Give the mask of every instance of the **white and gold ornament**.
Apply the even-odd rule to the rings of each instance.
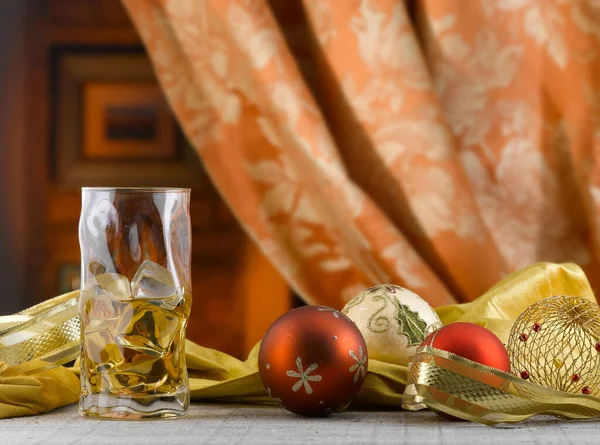
[[[427,335],[442,326],[441,321],[430,305],[415,293],[399,286],[386,284],[369,288],[360,293],[355,297],[343,308],[342,313],[352,320],[364,336],[371,359],[407,366],[419,345]]]

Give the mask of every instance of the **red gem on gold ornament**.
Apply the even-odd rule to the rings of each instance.
[[[539,332],[541,329],[541,324],[537,323],[535,323],[532,328],[535,332]]]
[[[578,382],[580,379],[580,375],[576,373],[572,375],[571,380],[574,382]]]
[[[529,378],[529,372],[525,370],[523,371],[521,371],[520,375],[522,379],[526,380],[527,379]]]
[[[583,390],[581,390],[583,394],[588,395],[592,392],[591,391],[590,387],[586,386],[581,389]]]
[[[600,342],[597,342],[595,345],[595,349],[600,352]]]
[[[523,342],[527,341],[528,337],[529,336],[525,333],[521,333],[520,336],[520,340]]]
[[[357,394],[366,376],[368,364],[367,349],[363,336],[354,323],[338,311],[331,308],[320,306],[306,306],[288,312],[275,321],[264,336],[259,351],[259,373],[264,387],[274,401],[293,413],[308,416],[322,416],[345,409]]]

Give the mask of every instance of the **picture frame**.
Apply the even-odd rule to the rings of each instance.
[[[133,49],[79,48],[55,48],[52,55],[52,127],[51,144],[54,162],[53,175],[58,187],[73,188],[98,185],[117,184],[123,186],[160,186],[167,183],[171,186],[197,188],[209,182],[200,160],[178,126],[154,73],[150,59],[141,48]]]
[[[83,89],[83,117],[82,125],[83,137],[82,152],[85,159],[99,160],[108,159],[170,159],[177,155],[175,136],[176,125],[162,92],[156,82],[117,82],[94,81],[87,82]]]

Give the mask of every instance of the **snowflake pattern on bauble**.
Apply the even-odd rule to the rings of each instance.
[[[288,370],[286,373],[287,376],[292,377],[300,379],[293,385],[292,390],[296,393],[303,385],[307,394],[312,394],[313,390],[309,382],[319,382],[323,379],[321,375],[308,375],[318,368],[318,364],[316,363],[311,364],[306,370],[303,369],[302,360],[299,356],[296,360],[297,371],[292,370]]]
[[[349,369],[350,372],[355,372],[354,379],[353,378],[354,383],[358,383],[357,382],[362,375],[363,380],[366,375],[366,370],[364,365],[365,365],[367,361],[367,357],[364,353],[363,349],[361,344],[359,347],[359,352],[358,357],[353,350],[349,349],[349,354],[357,363],[351,366]]]

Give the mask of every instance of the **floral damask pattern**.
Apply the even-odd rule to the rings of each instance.
[[[285,4],[264,0],[123,0],[150,54],[162,86],[178,119],[221,193],[247,231],[300,295],[308,301],[339,308],[362,288],[386,281],[409,287],[434,305],[474,299],[508,272],[535,261],[576,261],[590,272],[598,272],[600,241],[600,171],[596,155],[600,147],[600,22],[600,3],[596,0],[285,0]]]

